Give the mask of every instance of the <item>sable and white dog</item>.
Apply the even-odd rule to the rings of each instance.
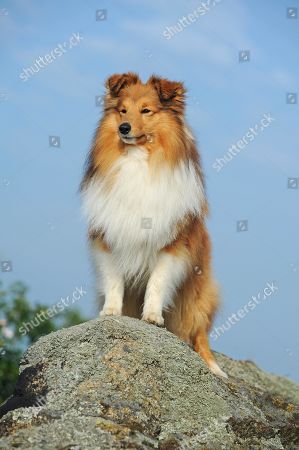
[[[210,260],[211,247],[205,221],[208,210],[199,156],[194,139],[186,124],[184,116],[185,94],[184,84],[153,76],[144,84],[135,73],[114,74],[107,80],[104,113],[94,138],[81,188],[85,212],[89,222],[89,237],[98,280],[99,294],[104,293],[105,300],[100,315],[129,315],[160,326],[164,325],[196,350],[215,374],[226,376],[217,364],[209,348],[208,335],[218,304],[218,290],[211,273]]]

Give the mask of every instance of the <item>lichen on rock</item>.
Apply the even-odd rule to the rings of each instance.
[[[218,378],[209,371],[205,364],[192,349],[168,331],[128,317],[105,317],[44,336],[28,349],[21,362],[19,379],[13,396],[1,407],[0,434],[0,449],[6,450],[14,448],[30,450],[97,450],[129,448],[138,449],[228,449],[232,448],[293,449],[299,447],[299,391],[297,385],[286,379],[265,373],[251,362],[235,361],[223,355],[216,354],[216,358],[229,376],[228,380]]]

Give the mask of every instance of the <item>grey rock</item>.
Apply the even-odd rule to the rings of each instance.
[[[14,394],[0,409],[0,449],[57,450],[154,449],[170,450],[181,449],[299,449],[299,390],[297,385],[286,379],[265,373],[251,362],[235,361],[223,355],[215,354],[219,363],[229,376],[227,380],[217,377],[210,372],[205,364],[193,350],[168,331],[135,319],[124,317],[107,317],[55,332],[41,338],[27,350],[21,362],[19,379]]]

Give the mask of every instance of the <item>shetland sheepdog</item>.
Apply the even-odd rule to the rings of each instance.
[[[194,348],[207,364],[213,373],[226,377],[216,362],[209,346],[208,333],[218,306],[218,289],[211,272],[211,245],[205,222],[208,211],[208,206],[204,188],[204,180],[195,140],[185,121],[185,89],[183,84],[152,75],[144,84],[136,73],[130,73],[114,74],[107,80],[103,116],[96,131],[91,150],[87,159],[85,172],[81,185],[83,204],[89,226],[89,239],[96,271],[99,298],[103,298],[100,315],[126,315],[138,318],[158,326],[164,326]]]

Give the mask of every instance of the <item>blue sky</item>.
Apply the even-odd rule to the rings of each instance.
[[[298,105],[293,94],[286,102],[287,93],[298,93],[298,73],[299,18],[287,18],[287,7],[299,7],[298,1],[223,0],[207,4],[206,12],[168,40],[162,33],[199,7],[200,1],[154,1],[145,0],[85,1],[1,1],[0,7],[1,59],[0,110],[2,127],[0,138],[0,186],[1,220],[0,261],[12,261],[12,272],[0,272],[0,278],[5,285],[20,279],[29,285],[31,298],[53,306],[63,296],[71,295],[76,286],[88,285],[88,293],[77,304],[88,317],[96,316],[94,284],[86,242],[86,226],[81,214],[78,187],[86,154],[101,111],[95,104],[95,97],[102,94],[104,80],[114,72],[136,71],[145,80],[153,73],[185,82],[188,92],[187,118],[199,142],[206,178],[211,214],[208,224],[213,243],[214,271],[221,286],[223,306],[214,325],[221,328],[231,315],[241,309],[270,283],[275,282],[276,289],[211,343],[213,348],[236,358],[253,360],[264,369],[299,380],[298,336],[299,266],[298,254],[299,206],[296,180],[299,176],[298,140],[299,136]],[[23,70],[32,66],[37,58],[46,55],[70,39],[75,32],[82,36],[77,44],[64,52],[24,81],[20,77]],[[253,139],[218,171],[212,166],[254,126],[259,130]],[[259,127],[264,114],[270,114],[273,120],[262,132]],[[49,136],[60,136],[60,148],[49,146]],[[96,10],[107,10],[107,20],[96,21]],[[249,61],[238,62],[241,50],[250,50]],[[247,221],[248,231],[236,231],[239,220]]]

